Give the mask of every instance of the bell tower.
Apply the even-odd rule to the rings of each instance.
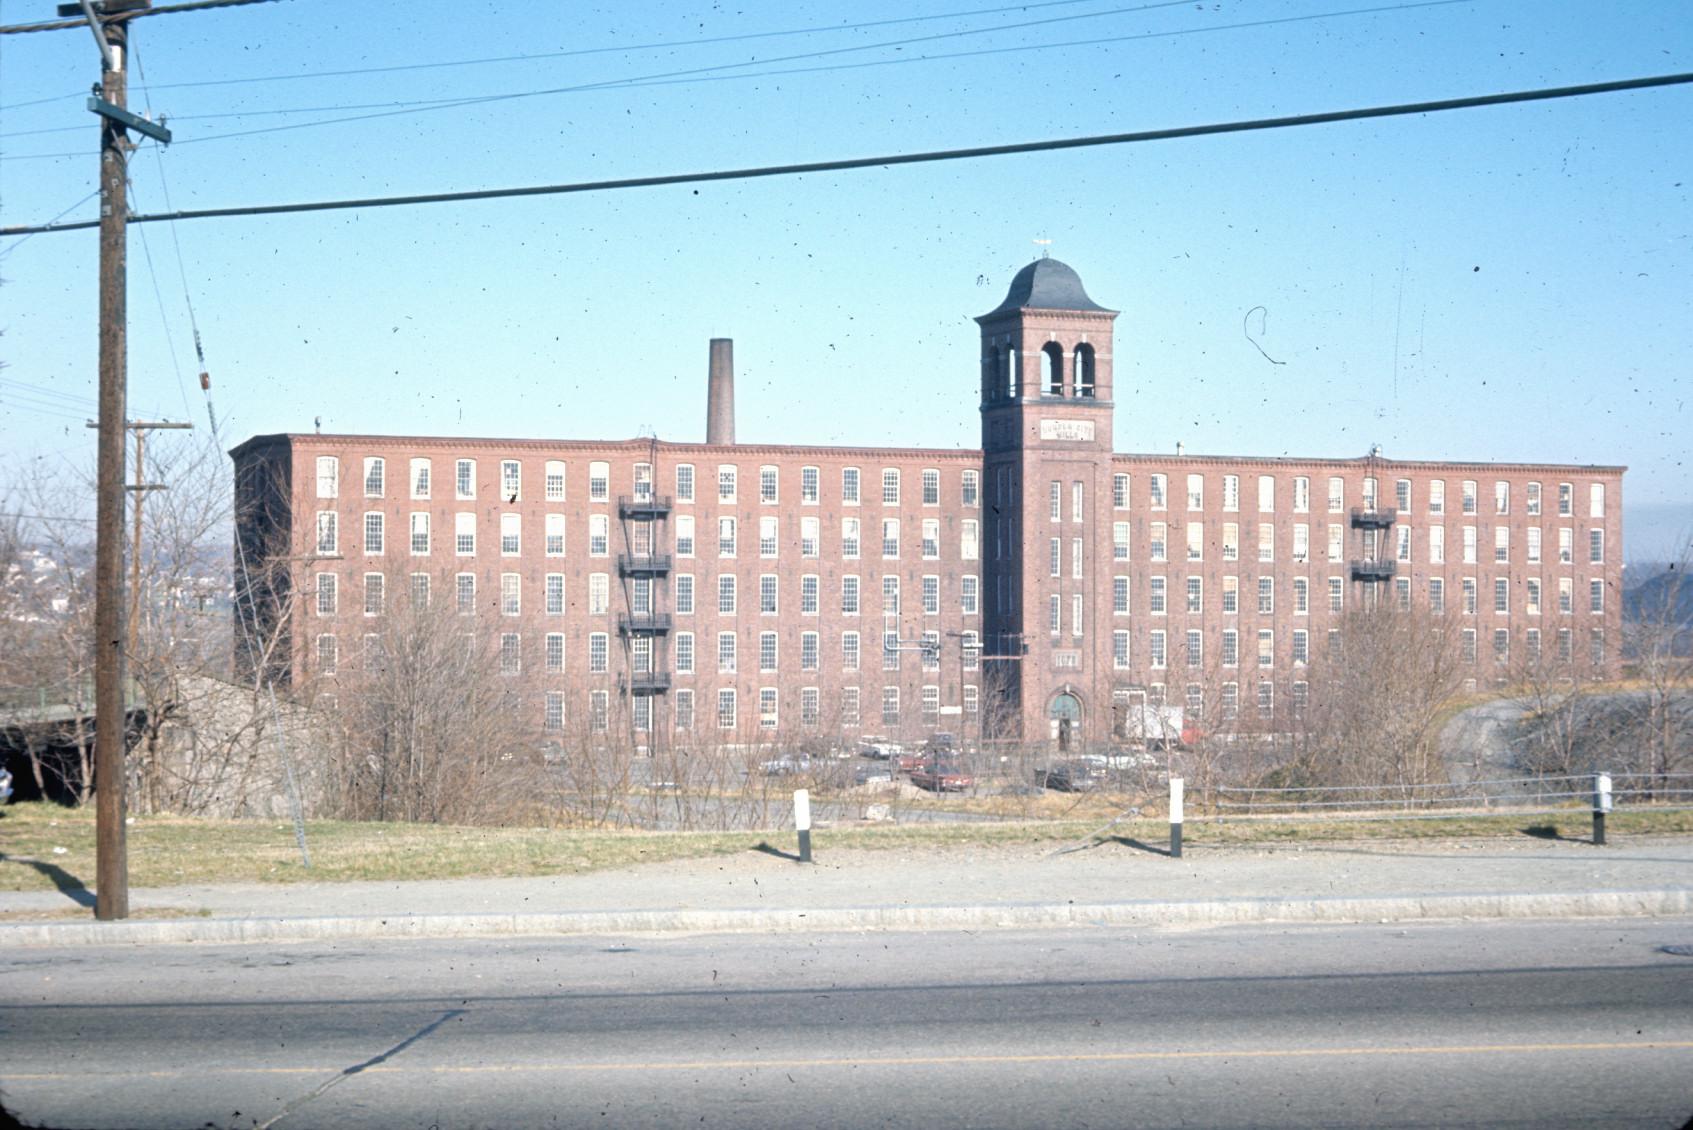
[[[1111,723],[1112,633],[1112,334],[1117,313],[1092,302],[1075,270],[1055,259],[1040,258],[1018,272],[1000,306],[976,319],[981,329],[981,397],[984,507],[984,721],[991,732],[1067,753],[1108,737]]]

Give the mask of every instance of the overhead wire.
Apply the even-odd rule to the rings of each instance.
[[[167,214],[130,216],[129,223],[272,215],[567,194],[752,179],[928,163],[1183,139],[1435,113],[1693,84],[1693,72],[1560,87],[1531,89],[1457,98],[1120,133],[842,159],[531,186],[175,211]],[[98,226],[98,220],[55,225],[0,228],[0,237],[40,232],[82,230]]]
[[[721,72],[870,50],[902,47],[933,40],[1024,28],[1082,17],[1063,17],[849,47],[592,82],[557,87],[394,104],[393,109],[180,139],[176,145],[199,144],[333,125],[361,122],[525,99],[647,86],[684,85],[695,82],[743,80],[921,63],[1050,50],[1089,47],[1189,35],[1208,34],[1286,24],[1473,3],[1477,0],[1413,0],[1409,2],[1211,26],[1038,44],[1026,44],[949,53],[727,74]],[[39,160],[90,156],[92,151],[68,153],[14,155],[7,160]],[[1173,6],[1166,2],[1099,13],[1116,14]]]

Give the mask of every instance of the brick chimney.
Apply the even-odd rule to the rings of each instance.
[[[735,431],[732,338],[713,338],[710,342],[706,443],[714,445],[734,445]]]

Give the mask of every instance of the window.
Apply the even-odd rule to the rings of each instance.
[[[774,672],[777,668],[777,654],[778,640],[777,633],[772,631],[761,632],[759,639],[759,668],[761,672]]]
[[[1430,564],[1444,564],[1444,538],[1445,528],[1441,526],[1435,526],[1428,529],[1429,559]]]
[[[1185,592],[1186,600],[1186,611],[1191,614],[1197,614],[1203,612],[1203,578],[1199,576],[1187,576]]]
[[[882,699],[882,722],[884,726],[897,726],[899,715],[899,687],[884,687]]]
[[[1062,482],[1055,480],[1049,484],[1049,512],[1050,520],[1056,523],[1062,520]]]
[[[775,615],[778,610],[778,577],[774,574],[761,574],[759,582],[759,610],[761,615]]]
[[[1509,527],[1503,526],[1496,526],[1495,533],[1494,561],[1498,563],[1505,563],[1509,561]]]
[[[1204,479],[1202,474],[1196,473],[1189,473],[1186,478],[1187,498],[1187,510],[1192,511],[1203,511],[1204,487]]]
[[[1309,559],[1309,525],[1302,523],[1293,525],[1293,535],[1292,558],[1295,563],[1306,563]],[[1407,546],[1409,530],[1405,528]]]
[[[1166,578],[1162,576],[1148,577],[1149,595],[1149,612],[1154,615],[1165,615],[1167,607]]]
[[[815,516],[805,516],[800,519],[800,544],[801,556],[805,558],[817,558],[819,554],[820,530],[820,519]]]
[[[1344,593],[1344,582],[1342,578],[1332,576],[1328,581],[1328,604],[1330,613],[1339,613],[1343,611]]]
[[[898,505],[900,500],[900,473],[898,469],[883,469],[882,476],[882,501],[884,505]]]
[[[1526,531],[1526,560],[1531,564],[1539,564],[1541,560],[1542,549],[1541,529],[1537,527],[1529,527]]]
[[[733,632],[719,632],[718,637],[718,669],[720,673],[732,673],[736,672],[737,648],[737,638]]]
[[[737,520],[732,517],[720,517],[719,522],[719,531],[718,550],[720,558],[734,558],[737,553]]]
[[[1412,508],[1411,480],[1402,478],[1396,481],[1396,507],[1401,514],[1409,514]]]
[[[1049,630],[1055,637],[1061,632],[1062,604],[1061,596],[1054,594],[1049,597]]]
[[[1224,667],[1237,667],[1239,663],[1239,635],[1236,629],[1225,629],[1221,635],[1221,654],[1220,661]]]
[[[1525,581],[1526,610],[1529,615],[1541,615],[1541,584],[1538,579],[1530,578]]]
[[[1337,523],[1329,523],[1326,528],[1327,532],[1327,559],[1332,562],[1344,561],[1344,527]]]
[[[545,555],[551,557],[564,556],[566,547],[566,519],[564,514],[551,513],[544,515],[544,547]]]
[[[979,521],[974,519],[963,519],[960,524],[960,559],[968,561],[978,559],[980,555]]]
[[[921,526],[921,552],[923,559],[939,559],[940,520],[936,519],[923,519]]]
[[[604,514],[591,514],[589,518],[589,547],[590,557],[605,557],[609,555],[609,517]]]
[[[1525,513],[1529,516],[1539,516],[1541,512],[1541,484],[1537,482],[1528,482],[1525,488],[1526,497],[1525,504]]]
[[[817,615],[819,608],[819,577],[813,573],[801,577],[801,598],[800,611],[802,615]]]
[[[1083,636],[1083,621],[1084,597],[1080,594],[1074,594],[1071,601],[1072,605],[1071,613],[1072,619],[1072,635],[1078,639]]]
[[[1558,601],[1558,610],[1560,614],[1567,615],[1573,613],[1573,579],[1566,577],[1558,579],[1559,596]]]
[[[1151,474],[1149,478],[1149,496],[1150,508],[1154,510],[1162,510],[1166,508],[1166,486],[1167,480],[1165,474]]]
[[[519,574],[505,573],[501,575],[501,614],[508,616],[515,616],[520,614],[520,604],[521,580]]]
[[[1431,613],[1435,615],[1442,615],[1444,611],[1444,583],[1442,578],[1430,578],[1429,583],[1429,604]]]
[[[1293,578],[1293,589],[1294,615],[1307,615],[1309,611],[1309,579],[1304,577]]]
[[[856,631],[842,632],[841,641],[842,668],[847,671],[858,671],[860,664],[860,634]]]
[[[967,616],[977,615],[979,611],[979,578],[971,573],[959,577],[959,585],[961,613]]]
[[[1477,528],[1473,526],[1465,526],[1462,531],[1463,537],[1463,564],[1477,564],[1478,546]]]
[[[545,612],[550,615],[562,615],[564,611],[565,595],[565,578],[563,573],[547,573],[544,579],[544,604]]]
[[[460,573],[455,576],[455,591],[456,611],[462,615],[472,614],[475,610],[475,599],[476,587],[474,574]]]
[[[1260,717],[1268,718],[1273,715],[1274,699],[1273,684],[1267,680],[1258,682],[1257,695],[1257,707]]]
[[[331,616],[336,614],[338,603],[338,576],[332,573],[317,573],[316,578],[316,607],[318,616]]]
[[[1409,612],[1411,608],[1411,580],[1407,577],[1399,577],[1394,580],[1394,589],[1397,609],[1401,612]]]
[[[1397,562],[1411,562],[1411,527],[1403,525],[1398,525],[1395,530],[1395,552]]]
[[[1590,594],[1589,611],[1594,614],[1602,614],[1604,610],[1605,582],[1601,579],[1595,578],[1589,581]]]
[[[520,494],[521,472],[520,463],[515,460],[502,460],[501,465],[501,498],[509,504],[518,502]]]
[[[1474,664],[1477,660],[1477,633],[1475,629],[1464,629],[1461,634],[1461,660],[1467,663]]]
[[[899,555],[899,520],[895,518],[882,520],[882,554],[885,559],[897,559]]]
[[[430,596],[431,580],[429,574],[423,573],[415,573],[410,575],[410,597],[411,607],[418,609],[428,609],[430,602]]]
[[[979,471],[973,470],[964,470],[961,477],[961,505],[967,508],[974,508],[980,505]]]
[[[734,465],[719,465],[718,470],[718,499],[720,503],[725,502],[732,503],[736,501],[737,491],[738,468]]]
[[[410,516],[410,551],[412,555],[427,555],[430,551],[430,515],[426,512],[413,512]]]
[[[736,726],[736,691],[732,688],[723,688],[718,691],[717,698],[717,724],[720,729],[733,730]]]
[[[759,519],[759,554],[761,558],[769,559],[777,557],[778,547],[778,519],[774,516],[764,516]]]
[[[695,610],[695,578],[693,574],[679,574],[674,579],[674,605],[676,613],[682,615],[692,615]]]
[[[367,555],[381,555],[384,551],[384,515],[379,512],[366,512],[363,517],[364,551]]]
[[[732,615],[736,612],[737,596],[737,577],[733,574],[719,574],[718,579],[718,611],[720,615]]]
[[[1307,513],[1310,509],[1310,479],[1305,476],[1296,476],[1293,480],[1293,510],[1297,513]]]
[[[1327,509],[1329,513],[1334,514],[1342,513],[1344,509],[1344,479],[1338,476],[1332,476],[1328,479],[1327,490]]]
[[[546,671],[553,673],[563,672],[564,668],[565,635],[559,631],[545,634],[544,646]]]
[[[1466,480],[1461,483],[1461,510],[1464,515],[1475,515],[1478,509],[1477,500],[1477,485],[1475,481]]]
[[[1558,516],[1563,517],[1573,517],[1573,485],[1567,482],[1558,484]]]
[[[1272,615],[1274,610],[1274,580],[1270,577],[1259,577],[1258,582],[1258,595],[1257,602],[1259,615]]]
[[[500,670],[502,675],[511,676],[519,674],[521,669],[520,637],[518,633],[502,633],[500,639]]]
[[[1198,561],[1203,559],[1203,538],[1204,528],[1201,522],[1187,522],[1186,527],[1186,556],[1188,561]],[[1080,543],[1078,538],[1078,548]]]
[[[1445,493],[1445,480],[1432,480],[1428,485],[1429,515],[1443,515],[1445,511],[1444,497]]]
[[[475,461],[471,459],[458,459],[455,465],[455,496],[459,499],[475,499],[476,469]]]
[[[843,615],[855,616],[859,614],[860,604],[860,578],[856,575],[843,575],[842,580],[842,611]]]
[[[939,506],[940,484],[940,472],[936,469],[924,469],[922,473],[921,481],[922,485],[922,504],[926,506]]]
[[[1590,484],[1590,497],[1589,516],[1593,518],[1599,518],[1604,516],[1605,508],[1605,485],[1597,482]]]
[[[1113,527],[1113,560],[1120,561],[1125,561],[1129,559],[1130,551],[1130,522],[1114,522]]]
[[[675,472],[676,480],[676,499],[678,503],[685,503],[692,504],[695,500],[695,468],[690,464],[678,464]]]
[[[1559,529],[1559,564],[1573,564],[1573,532],[1571,528],[1565,527]]]
[[[1604,530],[1600,528],[1591,528],[1590,532],[1589,545],[1589,561],[1593,564],[1602,564],[1604,560]]]
[[[1508,661],[1509,653],[1509,629],[1500,628],[1494,630],[1493,639],[1493,648],[1496,662],[1503,665]]]
[[[1112,497],[1114,509],[1125,509],[1129,507],[1130,489],[1130,475],[1118,473],[1113,475]]]
[[[332,675],[336,673],[338,661],[338,651],[336,637],[330,634],[321,634],[316,637],[317,649],[317,658],[319,670],[326,675]]]
[[[1291,660],[1295,666],[1303,666],[1309,664],[1309,634],[1307,630],[1301,629],[1295,629],[1292,634]]]
[[[1261,474],[1258,478],[1258,508],[1260,512],[1272,512],[1274,508],[1274,491],[1275,481],[1273,476]]]
[[[883,575],[882,580],[882,596],[884,616],[897,616],[900,611],[900,578],[896,575]]]
[[[773,466],[762,466],[760,470],[760,504],[775,504],[778,500],[778,469]]]
[[[1509,612],[1509,580],[1505,578],[1496,578],[1494,582],[1494,609],[1496,614],[1505,614]]]
[[[1263,562],[1270,562],[1274,560],[1274,523],[1260,523],[1258,529],[1258,561]]]
[[[384,492],[385,460],[381,457],[365,457],[364,462],[364,493],[366,498],[381,498]]]
[[[1224,614],[1238,614],[1239,603],[1238,605],[1238,576],[1229,575],[1222,578],[1222,610]]]
[[[1119,629],[1112,632],[1112,642],[1113,666],[1117,669],[1127,669],[1130,664],[1130,633],[1126,630]]]
[[[1477,583],[1475,578],[1463,578],[1461,582],[1463,605],[1463,613],[1467,615],[1473,615],[1477,613],[1478,601]]]
[[[609,575],[605,573],[593,573],[588,576],[588,596],[587,613],[594,615],[603,615],[609,611]]]
[[[547,691],[545,695],[544,704],[544,730],[551,732],[562,730],[564,718],[564,696],[562,692]]]
[[[1155,522],[1150,524],[1150,561],[1161,562],[1167,560],[1167,525],[1163,522]]]
[[[1062,576],[1062,539],[1054,537],[1049,539],[1049,576],[1056,578]]]
[[[1589,638],[1590,647],[1589,660],[1594,667],[1602,667],[1605,662],[1604,630],[1599,628],[1590,629]]]
[[[1187,664],[1188,668],[1198,668],[1203,666],[1203,635],[1201,631],[1196,629],[1188,629],[1185,634],[1185,647]]]
[[[857,559],[860,555],[860,519],[853,517],[842,518],[842,557],[846,559]]]
[[[411,458],[410,463],[410,495],[412,499],[429,499],[431,495],[431,461],[426,458]]]
[[[1164,669],[1167,664],[1167,653],[1166,632],[1161,629],[1154,629],[1149,636],[1149,665],[1155,669]]]
[[[320,555],[334,555],[338,553],[338,515],[332,511],[319,511],[316,515],[316,552]]]
[[[842,469],[842,502],[846,505],[859,505],[860,499],[860,469],[855,467],[848,467]]]
[[[924,575],[921,582],[921,594],[922,610],[925,615],[938,615],[940,611],[940,579],[938,575]]]
[[[516,556],[520,554],[520,515],[515,513],[501,513],[500,518],[500,551],[503,556]]]
[[[338,497],[338,456],[317,456],[316,461],[316,497],[320,499],[330,499]]]
[[[1257,634],[1257,643],[1258,665],[1262,667],[1269,667],[1273,665],[1273,630],[1267,629],[1260,629]]]
[[[562,501],[565,497],[566,470],[564,462],[557,460],[547,460],[544,467],[544,493],[547,501]],[[514,475],[513,492],[515,494],[516,484]],[[508,464],[515,468],[516,464]]]
[[[1130,580],[1128,576],[1118,575],[1113,578],[1113,612],[1117,615],[1128,615],[1130,611]]]
[[[1239,525],[1235,523],[1224,523],[1222,529],[1222,560],[1227,561],[1235,561],[1239,559]]]
[[[1239,476],[1231,474],[1223,476],[1222,483],[1222,509],[1226,512],[1234,512],[1239,510]]]

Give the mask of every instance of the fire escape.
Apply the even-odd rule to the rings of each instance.
[[[656,736],[665,731],[658,716],[660,697],[672,688],[665,641],[672,628],[672,615],[665,609],[671,561],[662,532],[671,510],[671,500],[654,492],[657,440],[651,441],[648,462],[635,466],[634,494],[618,496],[618,510],[623,533],[623,549],[617,562],[624,609],[617,615],[617,630],[624,647],[625,664],[619,679],[619,692],[631,699],[630,721],[633,729],[636,721],[635,699],[646,699],[647,731],[632,733],[633,740],[654,749]]]
[[[1390,585],[1396,576],[1392,531],[1397,519],[1396,508],[1379,506],[1379,479],[1377,463],[1378,449],[1373,449],[1367,461],[1367,474],[1364,481],[1363,506],[1350,509],[1350,522],[1358,552],[1350,561],[1351,580],[1361,588],[1362,607],[1377,607],[1384,586]]]

